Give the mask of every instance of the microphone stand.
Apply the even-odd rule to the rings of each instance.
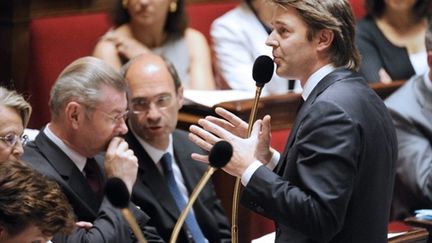
[[[209,167],[201,178],[197,185],[192,192],[189,200],[187,204],[181,213],[176,223],[172,233],[170,239],[169,243],[176,243],[177,238],[183,224],[192,206],[196,200],[199,194],[208,181],[212,175],[218,168],[217,168],[210,166]]]
[[[145,239],[143,234],[138,225],[138,224],[135,219],[131,212],[128,208],[122,208],[121,211],[125,219],[126,219],[129,224],[139,243],[147,243],[146,239]]]
[[[192,192],[188,201],[185,207],[182,211],[176,223],[170,238],[170,243],[176,243],[177,238],[183,224],[187,216],[198,196],[215,171],[219,168],[223,167],[228,163],[232,156],[233,150],[232,145],[228,142],[223,140],[216,143],[210,151],[209,155],[209,159],[210,165],[201,178]]]
[[[232,202],[233,200],[232,209],[232,218],[231,235],[231,239],[232,243],[238,243],[238,213],[239,201],[241,186],[241,178],[237,177],[235,182]],[[247,138],[250,137],[251,132],[253,127],[253,124],[256,118],[258,105],[261,93],[263,86],[257,86],[256,88],[256,92],[254,102],[249,119],[248,125]]]

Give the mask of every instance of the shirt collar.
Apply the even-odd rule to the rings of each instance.
[[[78,168],[81,172],[82,172],[85,166],[87,160],[88,159],[75,151],[68,146],[56,135],[49,128],[50,124],[48,123],[49,124],[45,127],[43,131],[45,135],[65,153],[73,162]]]
[[[169,144],[166,150],[161,150],[154,147],[144,140],[134,132],[132,128],[131,127],[131,131],[137,139],[138,141],[149,155],[155,164],[157,165],[162,157],[165,153],[170,153],[171,157],[174,159],[173,145],[172,138],[172,134],[170,134],[169,139]]]
[[[304,101],[308,98],[312,91],[316,86],[324,77],[336,69],[335,68],[332,64],[328,64],[322,67],[312,74],[306,82],[303,88],[302,97]]]

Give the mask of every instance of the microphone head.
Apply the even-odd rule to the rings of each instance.
[[[265,55],[260,55],[255,61],[253,67],[252,74],[253,78],[256,82],[256,86],[259,87],[263,87],[266,83],[270,81],[273,75],[274,69],[274,65],[273,61],[270,57]]]
[[[226,141],[222,140],[218,142],[214,144],[214,145],[210,151],[209,156],[209,161],[211,166],[217,168],[221,168],[225,166],[230,160],[232,156],[233,152],[233,148],[231,144]]]
[[[113,177],[108,180],[105,186],[105,192],[108,199],[114,207],[120,208],[124,208],[128,207],[130,196],[127,187],[123,181],[123,180],[117,177]]]

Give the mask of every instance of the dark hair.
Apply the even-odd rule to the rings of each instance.
[[[186,29],[188,25],[188,21],[187,16],[185,10],[185,0],[177,0],[177,10],[174,12],[168,12],[167,17],[165,23],[164,30],[168,35],[168,39],[173,38],[177,38],[184,35]],[[127,9],[123,8],[122,0],[115,0],[111,16],[114,26],[117,27],[130,21],[130,16]]]
[[[366,0],[364,4],[365,4],[365,7],[367,15],[374,17],[379,17],[384,13],[385,7],[385,1],[383,0]],[[420,18],[431,16],[431,1],[429,0],[417,0],[412,10],[415,16],[417,16]]]
[[[33,225],[40,229],[43,234],[47,236],[52,236],[58,233],[69,234],[73,228],[75,220],[73,210],[58,185],[30,167],[22,161],[14,161],[8,160],[0,163],[0,225],[10,237],[16,236],[22,232],[28,227]]]
[[[329,50],[329,57],[332,63],[336,66],[346,66],[348,69],[357,70],[360,62],[360,56],[357,48],[355,44],[355,19],[348,0],[269,0],[272,2],[282,7],[291,7],[297,10],[300,16],[308,27],[308,31],[307,36],[308,40],[312,40],[313,36],[319,31],[325,29],[329,29],[334,33],[334,37],[332,45]]]

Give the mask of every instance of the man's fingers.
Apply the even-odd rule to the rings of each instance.
[[[209,141],[213,143],[215,143],[221,139],[225,140],[230,141],[232,137],[232,134],[223,128],[218,126],[215,124],[209,121],[204,119],[199,119],[198,123],[203,129],[203,130],[207,131],[206,137],[202,137],[208,141],[207,137],[213,139]]]
[[[118,137],[114,137],[110,142],[108,147],[107,150],[107,154],[111,154],[115,153],[115,152],[117,149],[119,145],[122,141],[125,141],[122,138]]]
[[[262,120],[257,120],[253,125],[251,135],[251,137],[257,137],[259,134],[261,130],[262,122]]]
[[[191,158],[197,161],[203,162],[205,163],[209,163],[208,159],[208,155],[203,155],[195,153],[192,153],[191,156]]]
[[[246,123],[245,122],[234,114],[228,111],[223,108],[219,107],[218,106],[215,110],[216,113],[228,121],[233,125],[237,127],[238,125],[239,127],[242,123]]]
[[[196,126],[193,125],[194,127],[191,126],[190,129],[191,133],[189,133],[189,138],[190,140],[201,148],[207,151],[210,151],[217,138],[216,138],[213,140],[209,141],[205,138],[203,134],[208,134],[208,132],[204,131],[200,128]]]
[[[91,229],[93,226],[93,224],[89,222],[83,221],[79,221],[75,223],[76,226],[80,228],[83,228],[87,230]]]
[[[212,116],[207,116],[205,119],[217,125],[222,127],[227,130],[231,130],[236,127],[235,126],[226,120],[224,119],[219,118]]]
[[[207,142],[211,144],[213,144],[219,141],[221,139],[213,134],[212,135],[212,131],[207,131],[207,129],[205,127],[201,128],[195,125],[191,125],[193,126],[190,126],[190,131],[196,135],[200,137]]]

